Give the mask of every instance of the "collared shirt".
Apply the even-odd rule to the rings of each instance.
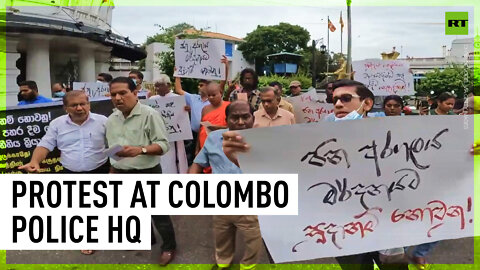
[[[209,100],[208,99],[204,101],[202,100],[200,95],[196,94],[191,94],[187,92],[185,92],[185,97],[186,103],[191,109],[191,127],[192,131],[199,133],[201,118],[202,110],[205,106],[210,104]]]
[[[120,110],[114,111],[109,117],[106,124],[106,136],[109,147],[116,145],[127,146],[147,146],[153,144],[158,144],[162,149],[164,155],[169,149],[169,143],[167,137],[167,133],[163,119],[157,111],[149,107],[138,102],[127,117],[126,119]],[[111,164],[114,168],[122,170],[143,169],[148,169],[157,166],[160,162],[160,156],[148,155],[139,155],[135,157],[128,157],[117,161],[110,159]]]
[[[68,115],[64,115],[52,120],[46,133],[38,145],[51,151],[56,147],[60,150],[61,154],[60,161],[63,167],[71,171],[78,172],[91,171],[101,166],[107,161],[107,157],[104,153],[105,147],[105,124],[107,120],[105,116],[93,113],[89,113],[88,119],[80,125],[75,124]]]
[[[244,89],[237,89],[233,91],[232,91],[229,98],[229,101],[232,102],[238,99],[238,93],[247,93],[248,95],[248,101],[254,110],[255,111],[257,111],[261,102],[260,93],[261,93],[258,89],[252,90],[249,94],[248,92],[243,90]]]
[[[285,100],[285,98],[281,97],[281,99],[278,106],[279,106],[279,108],[286,110],[294,114],[294,109],[292,104]],[[259,109],[263,109],[263,104],[260,104],[259,107]]]
[[[20,101],[17,105],[26,105],[42,103],[48,103],[53,101],[52,99],[44,97],[40,95],[38,95],[35,100],[30,101],[24,100]]]
[[[209,134],[202,149],[193,161],[203,167],[212,167],[212,173],[217,174],[240,174],[242,173],[241,169],[229,160],[224,153],[222,147],[223,139],[222,134],[229,129],[222,129],[211,132]]]
[[[253,128],[264,127],[269,127],[295,124],[295,118],[293,114],[283,109],[279,108],[278,108],[277,112],[273,118],[271,118],[265,110],[266,109],[260,109],[254,113],[254,114],[255,119]]]

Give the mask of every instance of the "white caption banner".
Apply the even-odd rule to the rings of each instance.
[[[399,60],[373,60],[354,61],[352,64],[355,72],[355,80],[362,82],[372,91],[375,96],[380,96],[397,95],[401,96],[408,95],[415,95],[413,75],[410,70],[410,66],[408,62]]]
[[[217,39],[177,39],[175,42],[175,47],[174,51],[175,57],[175,65],[176,69],[174,77],[179,77],[194,78],[212,80],[221,80],[225,79],[224,66],[221,62],[222,57],[225,53],[225,41]]]
[[[175,174],[144,174],[140,175],[124,174],[41,174],[0,175],[0,200],[2,220],[0,224],[0,250],[65,250],[86,249],[101,250],[150,249],[150,215],[298,215],[298,202],[297,175],[283,175],[213,174],[209,175]],[[122,223],[122,230],[119,232],[112,229]]]
[[[168,138],[169,142],[179,141],[186,140],[191,140],[193,137],[190,124],[189,116],[187,111],[185,111],[186,102],[184,96],[173,96],[171,97],[165,97],[158,99],[153,99],[141,100],[142,103],[151,107],[158,111],[160,113],[164,120],[168,134]]]
[[[309,124],[247,130],[241,131],[242,135],[251,146],[250,152],[239,157],[242,171],[246,173],[299,173],[299,216],[259,216],[263,237],[275,262],[286,262],[346,255],[414,245],[427,242],[474,236],[474,198],[474,157],[468,152],[474,140],[474,120],[472,116],[410,116],[374,118],[352,121],[313,123]],[[290,142],[280,147],[273,147],[284,141]],[[297,141],[290,138],[302,138]]]

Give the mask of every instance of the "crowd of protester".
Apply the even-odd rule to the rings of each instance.
[[[105,73],[98,74],[97,82],[108,82],[110,87],[109,95],[116,109],[108,118],[91,112],[88,96],[82,91],[68,89],[60,83],[52,85],[52,97],[61,98],[67,114],[52,121],[46,134],[33,152],[30,162],[19,168],[31,172],[39,172],[41,161],[56,147],[61,151],[61,162],[66,173],[188,173],[238,174],[243,173],[237,159],[237,153],[249,151],[249,145],[238,135],[237,130],[287,125],[295,125],[293,106],[286,100],[280,83],[272,82],[268,87],[258,88],[258,76],[253,69],[245,69],[240,74],[239,85],[232,84],[227,78],[218,83],[205,80],[198,80],[198,93],[190,93],[183,90],[181,78],[176,77],[173,86],[168,76],[163,75],[154,82],[154,92],[143,88],[143,74],[138,71],[131,71],[128,77],[113,77]],[[241,262],[241,269],[255,269],[263,245],[257,216],[251,215],[236,216],[214,216],[213,225],[216,263],[215,268],[224,269],[231,265],[235,251],[235,239],[237,230],[243,234],[245,249]],[[326,85],[326,102],[334,104],[334,112],[325,117],[325,121],[340,121],[367,118],[374,105],[374,94],[360,82],[343,79]],[[437,243],[427,243],[414,247],[411,252],[401,249],[365,253],[336,258],[343,269],[373,269],[374,262],[382,269],[408,269],[408,260],[423,270],[428,263],[425,258]],[[193,141],[168,142],[165,124],[157,111],[139,102],[139,95],[152,99],[159,99],[177,95],[184,96],[187,104],[185,110],[189,112]],[[449,93],[443,93],[428,105],[418,107],[418,114],[429,115],[471,114],[480,112],[479,103],[473,95],[461,101]],[[169,216],[152,216],[153,224],[163,240],[158,261],[159,265],[166,265],[173,260],[177,248],[173,223]],[[393,94],[384,98],[382,110],[386,117],[403,117],[413,113],[402,97]],[[38,94],[37,85],[32,81],[20,82],[19,105],[27,105],[53,101]],[[115,155],[124,159],[108,159],[104,153],[105,148],[119,144],[124,148]],[[301,95],[301,83],[293,80],[289,86],[291,96]],[[480,151],[475,143],[471,151],[475,153]],[[228,61],[223,60],[226,70],[228,75]],[[392,261],[387,258],[394,255],[398,258]],[[157,241],[152,232],[152,244]],[[83,254],[93,254],[87,250]],[[412,253],[408,259],[406,253]]]

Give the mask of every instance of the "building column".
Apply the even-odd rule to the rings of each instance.
[[[32,37],[29,41],[27,47],[26,75],[27,80],[32,80],[36,82],[39,90],[39,94],[46,97],[51,97],[51,91],[50,68],[50,61],[49,48],[50,46],[48,37],[43,38],[41,37],[34,38]]]
[[[81,45],[83,47],[79,48],[79,80],[82,82],[95,82],[96,80],[95,67],[95,51],[94,47],[90,46],[85,46]]]
[[[17,82],[17,77],[20,73],[20,70],[16,66],[16,61],[20,58],[20,54],[17,50],[17,45],[19,41],[15,38],[7,37],[6,42],[6,67],[5,73],[6,85],[5,91],[2,89],[0,89],[0,98],[1,106],[13,106],[18,103],[17,96],[19,89]],[[6,104],[2,103],[6,101]]]

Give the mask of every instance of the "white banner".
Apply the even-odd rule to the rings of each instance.
[[[372,91],[375,96],[397,95],[402,96],[415,94],[414,87],[413,75],[410,70],[410,66],[408,62],[399,60],[368,60],[356,61],[352,62],[355,80],[363,83]]]
[[[176,141],[189,140],[193,138],[190,123],[188,112],[184,109],[186,105],[185,98],[184,96],[173,96],[159,99],[153,99],[141,100],[141,102],[153,108],[159,112],[163,118],[169,135],[168,140],[171,142]]]
[[[0,200],[2,220],[0,224],[0,250],[19,250],[23,249],[36,250],[72,250],[86,249],[103,250],[150,249],[150,215],[294,215],[298,214],[298,175],[286,175],[210,174],[87,174],[1,174],[0,179]]]
[[[74,82],[73,85],[73,90],[82,90],[91,98],[101,97],[105,97],[109,92],[109,84],[107,83],[87,82]]]
[[[293,97],[288,97],[287,101],[291,103],[294,109],[294,112],[296,123],[303,123],[318,122],[322,121],[328,114],[332,113],[334,108],[333,104],[325,103],[320,102],[317,94],[315,89],[313,89],[299,96]]]
[[[221,61],[222,57],[225,53],[225,41],[217,39],[177,39],[175,42],[175,47],[174,51],[175,55],[175,64],[176,70],[174,76],[179,77],[194,78],[212,80],[224,80],[225,76],[224,72],[225,68]]]
[[[473,236],[474,201],[474,157],[468,152],[474,140],[473,116],[410,116],[374,118],[352,121],[315,123],[280,127],[245,130],[240,132],[251,146],[250,153],[238,156],[243,173],[274,173],[282,174],[299,173],[299,216],[259,216],[263,238],[275,262],[286,262],[345,255],[409,246],[432,241]],[[282,147],[272,147],[281,143]]]

